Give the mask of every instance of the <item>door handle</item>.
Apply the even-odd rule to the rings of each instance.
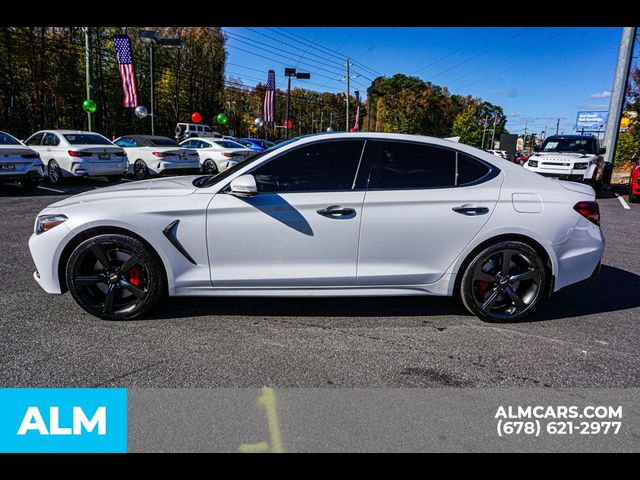
[[[318,214],[329,217],[334,217],[347,216],[355,214],[355,210],[352,208],[345,208],[340,206],[334,205],[335,206],[330,206],[323,209],[316,210]]]
[[[483,215],[489,212],[489,208],[482,206],[473,205],[465,204],[458,207],[451,208],[454,212],[469,216],[478,215]]]
[[[50,152],[51,150],[51,148],[47,148],[47,152]]]

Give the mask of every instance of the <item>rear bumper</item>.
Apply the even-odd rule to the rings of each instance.
[[[127,173],[128,169],[128,160],[116,162],[106,162],[102,164],[98,162],[81,162],[73,163],[71,169],[70,175],[82,177],[85,176],[100,176],[123,175]]]
[[[0,173],[0,183],[16,182],[24,180],[43,180],[43,175],[41,170],[31,170],[24,173],[17,174],[11,173],[8,174]]]
[[[632,180],[630,184],[631,192],[634,195],[640,195],[640,176],[639,176],[634,180]]]

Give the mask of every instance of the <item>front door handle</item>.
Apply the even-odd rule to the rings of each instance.
[[[478,215],[483,215],[489,212],[489,208],[482,206],[473,205],[465,204],[458,207],[451,208],[454,212],[469,216]]]
[[[330,206],[323,209],[316,210],[318,214],[329,217],[336,217],[349,216],[355,214],[355,210],[352,208],[345,208],[340,206],[334,205],[335,206]]]

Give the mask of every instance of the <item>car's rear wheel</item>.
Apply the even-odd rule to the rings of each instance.
[[[208,159],[204,161],[203,166],[203,172],[206,174],[216,174],[218,173],[218,169],[216,164],[213,160],[209,159]]]
[[[473,258],[464,272],[460,285],[460,297],[465,307],[472,313],[484,321],[501,322],[518,321],[533,312],[545,296],[547,281],[547,273],[540,255],[531,247],[523,242],[511,241],[503,241],[489,247],[480,252]]]
[[[102,234],[84,241],[72,253],[66,265],[66,281],[73,298],[84,310],[93,315],[106,320],[127,320],[139,317],[156,305],[165,290],[166,279],[161,263],[156,254],[148,249],[143,242],[135,238],[119,234]]]
[[[630,183],[629,187],[628,198],[629,203],[634,203],[638,201],[638,195],[634,195],[633,192],[632,186]]]
[[[142,180],[148,177],[149,173],[146,163],[142,160],[139,159],[135,161],[134,166],[134,175],[138,180]]]
[[[55,160],[51,160],[48,164],[47,172],[49,181],[53,184],[59,184],[63,183],[64,178],[61,169],[58,164]]]

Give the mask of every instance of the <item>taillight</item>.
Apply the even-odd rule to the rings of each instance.
[[[236,154],[235,153],[231,153],[223,152],[222,155],[228,158],[236,156]]]
[[[115,152],[115,155],[119,157],[123,157],[126,156],[126,152],[122,151],[120,152]]]
[[[597,202],[593,201],[581,201],[574,205],[574,210],[591,222],[599,226],[600,224],[600,215],[599,206]]]
[[[160,152],[153,152],[153,155],[157,157],[165,157],[171,155],[166,153]]]
[[[90,152],[78,151],[69,150],[68,153],[70,156],[75,157],[86,157],[91,156],[94,154]]]
[[[200,155],[196,152],[192,152],[194,153],[190,153],[187,155],[192,156],[198,156]]]
[[[22,154],[21,157],[27,159],[31,159],[40,157],[38,153],[30,153],[28,154]]]

